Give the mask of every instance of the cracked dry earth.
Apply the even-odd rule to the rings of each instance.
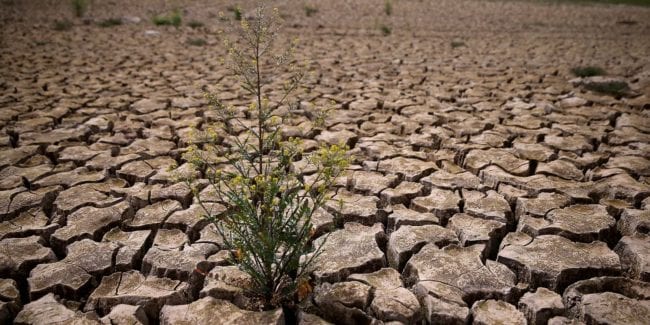
[[[331,233],[315,263],[313,294],[303,302],[297,320],[302,324],[332,323],[533,324],[648,324],[650,317],[650,62],[650,8],[598,5],[577,6],[520,2],[446,0],[436,1],[394,1],[394,15],[383,14],[383,2],[330,0],[311,3],[319,12],[306,18],[302,2],[278,2],[286,21],[285,36],[301,38],[299,57],[311,63],[303,109],[283,125],[283,135],[304,138],[307,151],[319,142],[349,144],[356,160],[336,190],[344,205],[326,205],[316,219],[317,234]],[[162,2],[95,2],[87,15],[92,22],[111,17],[141,16],[142,21],[104,29],[72,18],[64,1],[5,1],[1,3],[0,104],[0,323],[33,324],[134,324],[279,323],[286,317],[281,310],[249,311],[241,288],[249,281],[245,274],[226,262],[226,252],[187,188],[172,181],[167,166],[181,161],[193,125],[202,128],[215,118],[202,97],[201,87],[211,90],[233,105],[246,106],[246,97],[218,60],[224,55],[216,15],[228,5],[204,1],[180,2],[185,20],[196,19],[207,24],[199,29],[155,27],[148,21],[153,13],[163,11]],[[579,65],[597,65],[631,85],[631,94],[617,98],[584,90],[569,71]],[[309,103],[334,106],[323,131],[312,129]],[[68,16],[75,24],[70,31],[52,31],[53,19]],[[190,38],[205,38],[206,47],[188,45]],[[383,37],[378,26],[389,25],[393,34]],[[217,213],[224,208],[216,202],[210,205]]]

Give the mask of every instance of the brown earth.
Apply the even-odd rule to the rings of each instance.
[[[302,100],[318,106],[334,106],[323,132],[312,132],[309,117],[299,115],[285,122],[286,133],[324,142],[348,141],[356,160],[337,194],[346,205],[328,205],[318,219],[318,234],[337,224],[316,261],[314,293],[300,306],[299,321],[306,324],[322,322],[353,323],[388,322],[450,324],[547,324],[644,324],[650,315],[650,8],[619,5],[562,5],[529,1],[394,0],[392,16],[384,14],[384,1],[309,1],[319,11],[307,17],[303,1],[276,2],[286,22],[283,36],[300,39],[298,55],[311,71]],[[249,279],[227,262],[219,241],[183,184],[174,184],[166,167],[182,162],[192,127],[204,128],[214,117],[202,96],[202,89],[212,90],[232,105],[245,105],[247,99],[219,60],[226,54],[219,31],[227,22],[217,18],[230,4],[211,1],[94,1],[84,19],[73,18],[67,1],[1,1],[0,10],[0,323],[37,324],[152,323],[274,323],[284,318],[282,311],[256,312],[243,309],[248,304],[241,288]],[[629,89],[622,97],[595,93],[584,88],[602,79],[574,79],[571,68],[590,65],[603,67],[613,79],[627,82]],[[153,26],[150,17],[175,7],[182,8],[184,23],[194,19],[206,25],[197,29]],[[124,19],[123,25],[103,28],[95,23],[112,17]],[[71,30],[53,31],[54,19],[74,22]],[[191,45],[189,39],[205,39],[206,46]],[[383,36],[382,25],[392,31]]]

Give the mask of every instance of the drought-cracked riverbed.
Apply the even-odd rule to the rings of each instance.
[[[650,7],[598,5],[562,5],[525,1],[393,1],[392,15],[385,15],[383,1],[311,1],[316,11],[307,16],[304,2],[277,2],[286,22],[283,36],[301,38],[297,54],[312,72],[306,80],[303,104],[333,107],[323,131],[314,129],[309,115],[301,111],[284,121],[283,134],[304,139],[306,149],[320,143],[348,143],[355,162],[337,188],[336,198],[345,204],[329,204],[318,216],[316,233],[332,232],[316,262],[313,293],[303,304],[299,319],[303,324],[390,322],[448,324],[580,324],[646,324],[650,316],[650,75]],[[185,185],[175,183],[167,167],[181,164],[193,127],[203,128],[214,119],[201,91],[207,88],[235,107],[248,105],[242,89],[219,61],[226,54],[219,31],[225,22],[216,17],[230,5],[206,1],[179,1],[184,21],[203,21],[204,27],[158,27],[149,22],[152,15],[166,9],[161,1],[96,1],[87,14],[88,24],[73,17],[65,1],[3,1],[0,10],[0,322],[25,324],[166,323],[274,323],[283,318],[282,311],[248,312],[241,286],[248,282],[246,275],[228,263],[221,243]],[[576,80],[570,69],[590,65],[602,67],[610,77],[628,83],[626,96],[612,96],[586,90],[599,80]],[[53,20],[67,17],[74,25],[67,31],[53,31]],[[95,23],[111,17],[124,18],[123,25],[101,28]]]

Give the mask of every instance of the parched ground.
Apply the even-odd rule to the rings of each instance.
[[[650,8],[606,5],[563,5],[530,1],[392,0],[393,15],[384,14],[384,1],[310,1],[317,12],[307,17],[303,1],[277,2],[286,22],[283,36],[300,38],[299,59],[308,62],[307,94],[300,95],[306,109],[284,123],[285,134],[304,138],[306,146],[344,141],[350,145],[356,161],[337,191],[345,205],[331,204],[318,214],[318,234],[332,230],[316,263],[313,294],[302,303],[299,321],[305,324],[390,322],[448,324],[578,324],[648,324],[650,309]],[[6,1],[0,7],[0,323],[36,324],[235,323],[275,323],[283,317],[281,309],[262,313],[244,310],[248,300],[241,292],[248,278],[225,260],[227,253],[185,186],[173,182],[167,166],[181,164],[193,127],[204,128],[214,117],[201,94],[206,88],[233,105],[247,105],[245,96],[219,60],[226,54],[219,31],[227,22],[216,18],[221,10],[232,20],[227,4],[210,1],[94,1],[84,21],[73,18],[66,1]],[[610,96],[584,90],[593,80],[572,80],[571,67],[595,65],[631,86],[626,96]],[[205,24],[202,28],[153,26],[151,16],[174,7],[183,8],[184,23],[194,19]],[[310,106],[333,106],[324,130],[313,129],[308,112]],[[75,24],[68,31],[53,31],[54,20],[67,18]],[[124,18],[124,25],[102,28],[95,23],[110,17]]]

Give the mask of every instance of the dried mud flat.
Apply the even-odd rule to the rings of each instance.
[[[357,159],[336,193],[346,204],[327,206],[318,219],[319,232],[334,226],[313,275],[316,285],[297,318],[300,323],[373,323],[388,322],[448,324],[646,324],[650,317],[650,58],[650,8],[599,5],[581,6],[489,1],[393,1],[393,15],[385,16],[382,1],[333,1],[312,2],[319,12],[307,18],[303,2],[279,2],[287,23],[286,36],[302,38],[298,53],[315,73],[306,80],[311,92],[302,100],[335,107],[322,133],[313,131],[309,116],[299,114],[286,122],[284,134],[304,138],[306,143],[347,141]],[[282,311],[245,311],[246,299],[239,286],[248,279],[227,261],[219,239],[204,220],[188,189],[172,181],[166,167],[181,160],[192,126],[202,127],[213,118],[200,89],[209,88],[234,105],[246,105],[242,92],[218,61],[224,54],[216,14],[227,6],[205,1],[180,2],[185,20],[198,19],[206,24],[198,29],[153,26],[150,16],[164,9],[160,1],[96,3],[87,16],[95,21],[111,17],[139,16],[143,21],[109,28],[78,22],[68,31],[52,31],[52,21],[70,15],[68,7],[55,1],[5,1],[1,3],[0,102],[0,323],[34,324],[277,323],[284,318]],[[570,73],[571,67],[596,64],[631,85],[630,95],[618,98],[586,91]],[[208,46],[191,46],[188,39],[205,39]],[[392,35],[382,36],[380,26],[390,27]]]

